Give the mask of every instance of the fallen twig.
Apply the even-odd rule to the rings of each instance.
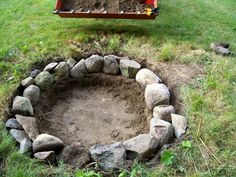
[[[221,165],[223,165],[221,161],[220,161],[209,147],[205,144],[201,138],[200,139],[201,142],[205,147],[212,155],[219,163]]]

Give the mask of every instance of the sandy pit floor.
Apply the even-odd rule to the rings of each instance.
[[[92,74],[86,78],[74,81],[70,81],[63,85],[59,85],[43,94],[39,103],[36,107],[36,114],[38,118],[38,124],[40,133],[46,133],[54,135],[60,138],[67,144],[77,143],[79,142],[88,147],[97,143],[108,144],[118,141],[125,140],[141,133],[144,133],[148,131],[147,118],[148,114],[145,110],[145,105],[143,91],[137,83],[133,80],[128,79],[121,76],[110,76],[102,74]]]

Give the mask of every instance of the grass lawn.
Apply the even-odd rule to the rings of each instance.
[[[193,1],[185,0],[160,0],[161,14],[155,21],[115,20],[62,19],[52,14],[55,1],[51,0],[32,1],[28,0],[0,0],[0,7],[0,94],[0,110],[1,116],[6,108],[6,102],[7,96],[16,85],[30,70],[32,64],[37,61],[42,61],[55,56],[76,56],[84,52],[115,53],[126,54],[137,57],[146,57],[152,60],[167,62],[174,61],[184,63],[194,62],[202,65],[206,73],[204,77],[196,78],[197,85],[186,85],[182,87],[182,94],[189,123],[189,129],[188,133],[191,137],[190,144],[186,145],[182,144],[171,149],[169,153],[170,163],[158,165],[150,170],[136,165],[129,175],[141,173],[146,176],[236,176],[236,76],[236,63],[235,58],[225,58],[213,55],[209,51],[209,44],[213,42],[224,41],[231,43],[231,49],[236,52],[236,0],[197,0]],[[56,168],[45,166],[26,156],[18,154],[13,141],[1,123],[0,128],[0,176],[14,177],[55,176],[69,176],[76,173],[62,165]],[[193,49],[205,50],[203,56],[194,56],[190,55]],[[12,80],[7,79],[13,76]]]

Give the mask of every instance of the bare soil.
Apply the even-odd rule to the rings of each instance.
[[[147,6],[144,0],[73,0],[67,1],[69,0],[64,0],[62,1],[63,7],[62,9],[66,11],[77,10],[81,12],[86,12],[89,10],[93,12],[105,12],[103,11],[112,12],[122,12],[120,11],[127,12],[138,12],[136,11],[144,12],[144,11]]]
[[[88,147],[98,143],[107,144],[128,139],[137,135],[148,131],[147,117],[152,115],[145,110],[144,92],[138,84],[133,80],[128,79],[121,76],[111,76],[98,73],[100,74],[92,74],[85,78],[77,80],[72,80],[65,83],[56,85],[55,88],[43,93],[40,101],[35,108],[36,114],[38,118],[38,125],[40,133],[46,133],[57,136],[67,144],[80,143]]]

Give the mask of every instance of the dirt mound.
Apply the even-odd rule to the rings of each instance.
[[[77,10],[82,12],[86,12],[89,10],[93,12],[105,12],[103,11],[112,12],[122,12],[120,11],[129,12],[136,12],[138,11],[143,12],[147,6],[144,0],[95,0],[97,1],[91,0],[73,0],[69,1],[67,0],[63,0],[62,5],[63,3],[63,10],[68,11],[73,10]]]
[[[84,145],[88,147],[97,143],[106,144],[128,139],[142,133],[148,132],[147,117],[152,115],[145,110],[145,104],[143,91],[139,85],[133,80],[128,79],[121,76],[111,76],[99,73],[100,74],[91,74],[84,78],[77,80],[71,80],[62,84],[55,85],[55,88],[43,93],[40,101],[35,108],[35,112],[38,118],[38,125],[40,133],[47,133],[58,137],[68,144],[76,143],[80,142]]]

